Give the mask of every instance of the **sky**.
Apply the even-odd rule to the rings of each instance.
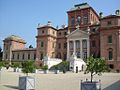
[[[0,0],[0,47],[3,47],[3,39],[11,35],[17,35],[21,37],[27,42],[26,46],[27,48],[30,44],[31,45],[34,47],[36,47],[36,40],[35,36],[37,35],[37,29],[36,29],[39,23],[44,25],[47,24],[48,21],[51,21],[53,26],[55,27],[58,26],[60,27],[61,25],[66,24],[66,26],[68,21],[67,12],[76,4],[84,3],[87,2],[99,15],[99,12],[103,12],[103,15],[106,16],[106,15],[115,14],[115,10],[120,9],[120,0]]]

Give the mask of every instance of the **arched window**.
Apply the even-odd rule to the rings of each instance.
[[[110,48],[108,50],[108,56],[109,60],[112,60],[113,58],[113,50],[114,49]]]

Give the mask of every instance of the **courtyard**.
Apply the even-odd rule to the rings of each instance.
[[[30,76],[35,77],[35,82],[36,80],[35,86],[35,90],[80,90],[80,84],[81,80],[85,80],[86,78],[89,79],[90,77],[90,75],[88,74],[84,74],[84,72],[82,72],[76,73],[68,72],[65,74],[64,75],[61,71],[59,74],[54,74],[54,72],[50,72],[47,74],[43,74],[43,72],[41,71],[37,72],[39,73],[33,74],[29,74]],[[25,74],[17,72],[12,72],[14,71],[12,69],[8,69],[10,70],[3,69],[1,73],[0,84],[0,90],[18,90],[18,84],[19,76],[23,76]],[[102,90],[120,90],[120,73],[113,73],[109,72],[111,73],[103,73],[102,76],[97,76],[97,74],[94,78],[94,80],[99,80],[100,78],[101,82],[101,86]]]

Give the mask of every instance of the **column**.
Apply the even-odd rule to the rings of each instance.
[[[82,47],[82,38],[80,41],[80,58],[83,58],[83,54]]]
[[[74,39],[73,44],[74,47],[73,48],[73,53],[76,54],[76,44]]]
[[[69,40],[67,40],[67,60],[68,60],[70,55],[69,54]]]
[[[87,57],[89,57],[90,53],[90,48],[89,37],[87,40]]]

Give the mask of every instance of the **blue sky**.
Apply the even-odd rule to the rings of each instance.
[[[0,44],[1,48],[3,44],[2,40],[6,37],[10,35],[17,35],[23,38],[27,41],[27,43],[26,47],[30,46],[28,45],[34,45],[32,46],[36,47],[36,40],[35,36],[37,35],[37,30],[36,30],[38,23],[45,24],[50,20],[56,28],[57,24],[59,27],[63,24],[66,24],[67,26],[68,17],[67,19],[67,14],[66,12],[76,4],[86,2],[95,9],[97,13],[101,12],[102,11],[104,16],[111,14],[115,14],[114,13],[116,9],[120,9],[120,0],[0,0]]]

